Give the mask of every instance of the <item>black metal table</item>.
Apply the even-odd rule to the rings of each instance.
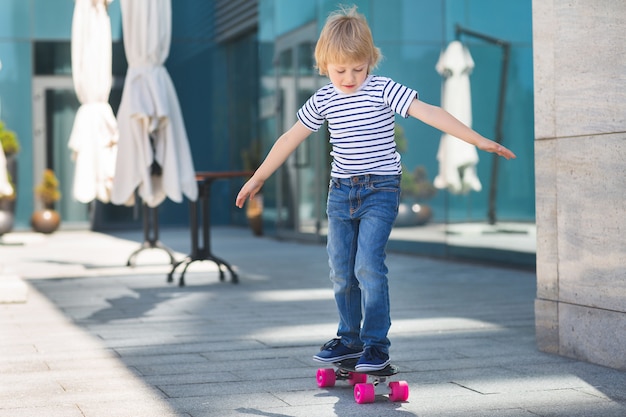
[[[127,261],[127,266],[131,267],[135,267],[135,260],[139,253],[148,249],[159,249],[165,251],[170,259],[170,264],[175,265],[176,262],[173,251],[169,248],[161,243],[159,239],[159,232],[157,207],[149,207],[145,204],[142,204],[143,214],[143,222],[144,240],[140,247],[130,255]]]
[[[251,176],[254,173],[250,171],[225,171],[221,172],[196,172],[196,178],[199,188],[198,201],[190,201],[190,211],[191,253],[183,260],[175,263],[168,275],[167,282],[173,282],[173,276],[179,266],[184,265],[184,266],[179,278],[179,286],[184,286],[185,282],[184,278],[186,271],[190,264],[196,261],[211,261],[217,264],[219,272],[220,281],[225,281],[223,266],[228,270],[231,276],[231,282],[234,284],[238,283],[238,276],[229,263],[213,254],[211,250],[210,227],[210,193],[212,183],[217,180]],[[199,235],[199,226],[202,230],[202,241],[200,246]],[[200,206],[200,217],[198,217],[198,202]]]

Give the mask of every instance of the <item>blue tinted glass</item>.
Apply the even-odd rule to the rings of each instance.
[[[29,20],[30,2],[22,0],[4,0],[0,2],[0,37],[5,38],[25,38],[29,37]]]
[[[74,7],[74,1],[31,0],[32,8],[30,9],[33,16],[32,29],[33,31],[32,36],[37,39],[48,39],[52,40],[67,39],[71,39],[71,30]]]
[[[443,7],[441,1],[425,0],[396,0],[389,2],[372,2],[372,15],[368,19],[371,25],[374,38],[376,42],[386,41],[407,42],[440,42],[443,34]]]

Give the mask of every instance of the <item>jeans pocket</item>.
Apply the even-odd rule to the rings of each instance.
[[[395,192],[399,192],[400,188],[400,176],[396,177],[387,177],[375,180],[370,183],[370,187],[372,190],[379,191]]]

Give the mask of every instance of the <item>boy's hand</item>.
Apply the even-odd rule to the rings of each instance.
[[[512,151],[501,145],[496,142],[487,139],[486,142],[480,143],[479,149],[489,152],[495,153],[507,159],[507,160],[516,158],[516,155]]]
[[[237,196],[236,201],[236,206],[240,208],[244,206],[246,199],[250,199],[254,198],[257,193],[259,192],[263,185],[264,181],[257,180],[253,177],[244,184],[241,189]]]

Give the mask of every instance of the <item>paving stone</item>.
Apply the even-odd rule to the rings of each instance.
[[[411,392],[408,402],[393,403],[380,394],[372,405],[355,404],[352,386],[340,380],[335,387],[317,388],[315,370],[327,366],[312,361],[311,356],[335,333],[337,322],[324,246],[253,237],[246,229],[215,227],[213,231],[214,250],[235,265],[242,281],[237,285],[217,280],[216,268],[206,261],[188,273],[186,288],[164,282],[169,266],[156,253],[144,258],[153,264],[128,268],[121,265],[142,240],[141,232],[128,231],[114,235],[85,232],[58,232],[44,239],[28,240],[21,247],[11,247],[11,270],[18,271],[30,289],[27,303],[0,305],[0,416],[91,417],[310,416],[533,417],[626,416],[626,373],[537,351],[535,343],[533,306],[536,290],[534,273],[512,269],[448,262],[389,253],[388,258],[392,304],[391,357],[402,368],[398,378],[408,381]],[[182,255],[189,250],[188,231],[180,229],[161,230],[161,239]]]

